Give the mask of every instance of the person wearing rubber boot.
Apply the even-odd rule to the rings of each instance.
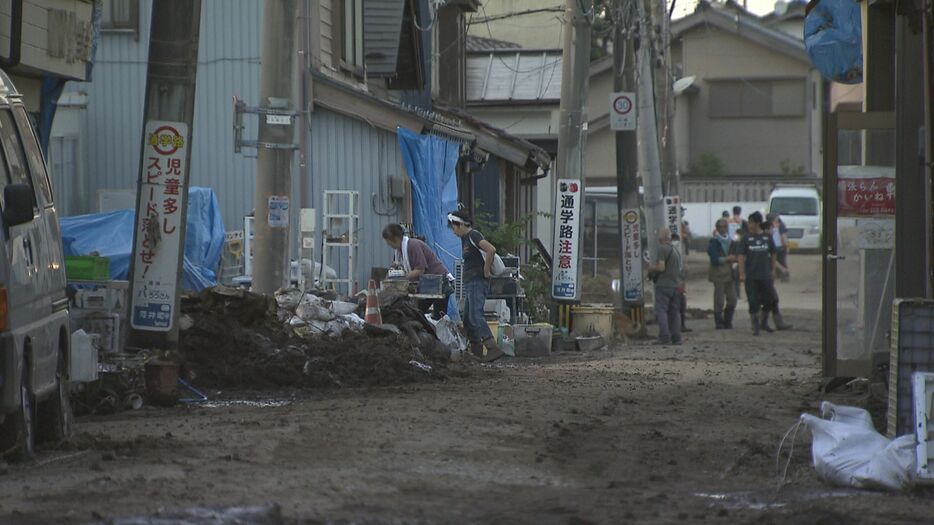
[[[710,261],[708,280],[714,285],[713,298],[715,329],[732,329],[732,321],[737,302],[737,297],[732,274],[732,265],[737,262],[737,256],[732,254],[731,246],[732,240],[729,234],[728,221],[724,218],[720,218],[716,223],[713,237],[709,240],[707,253]]]
[[[659,244],[654,262],[649,267],[649,274],[654,284],[655,303],[654,307],[656,319],[659,329],[659,335],[655,344],[664,345],[673,344],[678,346],[682,343],[681,332],[680,299],[677,289],[682,286],[682,260],[679,251],[672,246],[672,233],[666,226],[658,230],[658,240]]]
[[[448,227],[461,239],[463,254],[463,284],[465,300],[463,321],[472,353],[487,363],[502,358],[505,354],[498,346],[484,317],[484,306],[489,287],[489,280],[492,276],[491,270],[496,248],[488,242],[480,232],[472,227],[472,218],[465,211],[459,210],[448,214]],[[483,357],[483,347],[488,353]]]
[[[748,231],[740,242],[739,255],[739,262],[740,280],[745,282],[745,287],[754,336],[760,335],[760,328],[770,332],[774,331],[768,324],[768,315],[772,310],[774,302],[773,294],[774,290],[773,278],[777,262],[775,247],[770,234],[762,229],[763,219],[761,212],[753,212],[748,219]]]
[[[783,319],[779,309],[779,296],[775,282],[783,275],[789,275],[786,263],[783,259],[783,246],[787,246],[787,241],[783,232],[778,236],[780,226],[777,220],[777,214],[769,214],[766,218],[766,222],[762,224],[764,233],[771,235],[776,248],[776,257],[775,272],[772,277],[771,281],[771,289],[772,305],[770,312],[775,322],[776,329],[780,331],[792,329],[792,325],[787,324]],[[767,318],[763,323],[762,327],[768,329]],[[770,313],[763,312],[762,316],[767,317]]]

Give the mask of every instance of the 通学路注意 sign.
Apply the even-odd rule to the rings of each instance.
[[[615,92],[610,94],[610,113],[609,111],[611,130],[624,131],[636,130],[635,92]]]
[[[555,210],[555,223],[552,272],[552,295],[555,299],[573,301],[580,299],[580,289],[578,285],[578,271],[580,251],[579,234],[581,208],[583,197],[582,188],[579,179],[558,179],[557,184],[557,194]]]
[[[182,211],[187,204],[184,181],[186,156],[189,141],[188,126],[182,122],[160,121],[147,121],[144,132],[143,171],[139,184],[140,197],[137,211],[136,256],[130,308],[131,325],[134,329],[167,332],[172,329],[178,280],[180,276],[178,270],[179,253],[182,248]]]

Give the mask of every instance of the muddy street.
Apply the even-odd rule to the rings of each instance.
[[[147,408],[114,416],[81,418],[77,438],[69,450],[42,453],[34,465],[3,467],[0,477],[0,523],[106,523],[193,508],[276,504],[285,523],[447,523],[456,522],[593,523],[703,521],[793,523],[923,522],[929,518],[929,495],[896,495],[838,489],[816,480],[810,465],[810,438],[800,431],[781,490],[775,460],[780,439],[802,411],[816,412],[819,401],[819,320],[814,311],[794,310],[788,316],[797,330],[753,339],[746,330],[714,331],[709,320],[693,320],[689,343],[681,347],[654,347],[635,342],[588,354],[562,353],[549,358],[514,360],[492,366],[472,366],[440,383],[387,388],[265,393],[266,403],[216,403],[205,407]],[[833,400],[866,405],[871,393],[844,389]],[[225,397],[247,399],[247,394],[224,393]]]

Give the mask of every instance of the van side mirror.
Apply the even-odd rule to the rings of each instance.
[[[7,228],[27,223],[32,221],[34,217],[34,196],[32,188],[26,184],[19,183],[6,185],[4,191],[4,208],[2,213],[4,224]]]

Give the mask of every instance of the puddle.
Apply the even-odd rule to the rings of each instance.
[[[242,406],[258,408],[271,408],[287,406],[293,404],[293,400],[211,400],[209,401],[201,402],[194,404],[194,406],[206,408],[224,408],[238,406]]]
[[[728,509],[768,510],[779,509],[787,507],[789,503],[823,499],[862,496],[873,493],[864,491],[840,489],[841,490],[813,491],[793,491],[785,490],[778,493],[765,491],[757,492],[750,491],[727,493],[694,493],[693,496],[711,500],[718,506]]]

